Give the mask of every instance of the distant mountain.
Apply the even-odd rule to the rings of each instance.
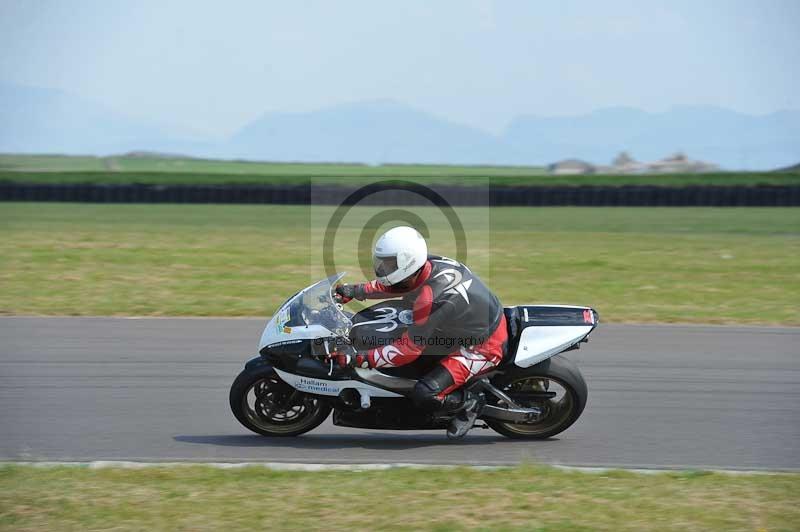
[[[95,153],[110,150],[151,139],[159,134],[146,126],[136,123],[95,103],[58,90],[0,84],[0,149],[9,152],[46,152]]]
[[[462,125],[455,124],[393,101],[380,100],[343,105],[308,113],[268,113],[245,127],[235,135],[223,150],[231,157],[292,161],[357,161],[373,163],[428,163],[495,164],[532,163],[535,157],[526,157],[491,134]]]
[[[134,120],[94,102],[60,90],[29,87],[0,82],[0,151],[11,153],[57,153],[106,155],[134,149],[146,150],[195,153],[206,150],[208,146],[202,143],[188,142],[171,136],[154,126]]]
[[[585,115],[562,117],[520,116],[499,136],[456,123],[390,100],[359,102],[303,113],[266,113],[223,142],[197,142],[176,137],[153,125],[139,122],[91,101],[62,91],[0,83],[0,152],[86,154],[105,155],[134,151],[184,154],[198,157],[235,158],[270,161],[473,164],[545,164],[570,157],[607,165],[616,154],[624,150],[640,161],[651,161],[681,150],[693,159],[709,161],[728,169],[771,169],[793,165],[800,157],[800,111],[782,111],[763,116],[750,116],[711,106],[677,107],[661,114],[621,107],[602,109]]]
[[[517,149],[539,154],[547,161],[576,158],[607,165],[619,151],[625,150],[639,160],[654,160],[679,150],[689,154],[692,158],[713,162],[727,169],[771,169],[792,164],[800,157],[800,111],[781,111],[762,116],[750,116],[711,106],[683,106],[661,113],[651,113],[624,107],[602,109],[585,115],[562,117],[523,116],[513,121],[505,132],[502,138]]]
[[[800,172],[800,163],[798,163],[788,167],[782,168],[775,170],[778,172]]]

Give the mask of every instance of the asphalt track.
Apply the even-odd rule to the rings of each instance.
[[[488,430],[474,429],[465,440],[452,444],[439,432],[380,432],[334,427],[328,422],[305,436],[292,439],[270,439],[248,433],[230,414],[227,402],[228,386],[254,350],[265,320],[190,319],[35,318],[0,318],[0,460],[84,461],[101,460],[238,462],[504,464],[531,461],[569,465],[800,470],[800,329],[740,327],[601,325],[586,346],[570,355],[582,368],[590,389],[588,405],[581,419],[569,430],[548,441],[524,442],[510,441]]]

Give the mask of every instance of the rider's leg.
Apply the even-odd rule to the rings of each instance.
[[[421,408],[455,413],[447,430],[447,437],[452,438],[461,438],[471,429],[475,422],[482,404],[480,396],[461,387],[469,378],[482,372],[487,371],[495,367],[497,362],[488,357],[482,357],[476,353],[470,353],[468,357],[460,353],[449,356],[416,383],[412,398],[416,405]],[[474,373],[463,369],[464,365],[459,359],[469,360],[469,367],[476,369]]]
[[[412,398],[418,407],[434,410],[456,411],[463,407],[468,398],[468,394],[461,388],[470,378],[493,369],[499,361],[499,357],[462,349],[441,361],[437,366],[418,381],[412,394]]]
[[[411,397],[417,407],[432,410],[455,410],[460,404],[456,397],[462,394],[450,394],[455,396],[451,399],[448,399],[448,395],[444,393],[447,390],[454,390],[457,386],[453,376],[441,363],[422,377],[416,384]]]
[[[418,381],[412,394],[412,398],[418,407],[431,409],[455,409],[462,404],[466,398],[459,390],[467,381],[477,375],[490,371],[500,363],[503,355],[504,345],[507,341],[507,327],[505,317],[503,317],[495,330],[483,344],[469,348],[462,348],[450,354],[445,358],[432,370]]]
[[[452,419],[447,430],[447,436],[454,439],[461,438],[473,427],[484,401],[483,396],[471,392],[460,387],[471,379],[483,373],[490,371],[495,368],[502,358],[502,354],[486,353],[465,349],[461,349],[459,353],[450,356],[442,361],[442,366],[455,376],[456,384],[460,383],[457,389],[445,389],[443,393],[447,399],[454,397],[462,402],[456,414]]]
[[[448,436],[462,438],[475,422],[480,407],[479,398],[461,387],[472,378],[492,370],[500,363],[507,338],[507,329],[504,316],[496,330],[483,344],[470,348],[462,348],[443,359],[439,365],[421,379],[416,384],[412,398],[418,407],[442,410],[459,413],[454,417],[448,432]]]

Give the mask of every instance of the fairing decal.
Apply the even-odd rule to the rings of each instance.
[[[368,393],[371,397],[401,397],[403,395],[376,387],[363,382],[352,380],[330,380],[307,377],[297,375],[275,368],[276,372],[282,380],[297,390],[311,394],[333,396],[337,396],[345,389],[354,389]]]

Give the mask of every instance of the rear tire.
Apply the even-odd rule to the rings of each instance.
[[[280,379],[272,367],[263,365],[241,371],[231,386],[229,399],[232,412],[239,422],[251,431],[266,436],[290,437],[299,435],[318,427],[330,414],[331,406],[318,397],[297,391]]]
[[[534,422],[514,424],[495,420],[484,420],[492,429],[508,438],[534,440],[547,439],[566,430],[579,418],[586,405],[588,394],[587,386],[577,366],[563,355],[556,355],[534,366],[527,368],[515,368],[507,373],[492,379],[492,384],[504,391],[521,406],[536,406],[544,409],[543,416]],[[548,399],[525,400],[523,396],[526,390],[530,393],[547,392],[554,396]],[[550,391],[550,387],[558,388],[557,392]]]

